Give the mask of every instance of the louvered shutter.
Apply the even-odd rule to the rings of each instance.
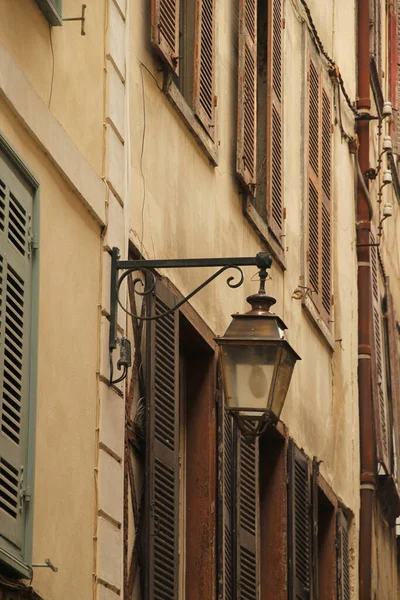
[[[322,91],[322,112],[321,119],[322,123],[321,132],[322,136],[321,145],[321,196],[322,200],[321,207],[321,242],[322,246],[321,251],[321,300],[323,309],[327,319],[331,311],[331,205],[331,138],[332,134],[331,125],[331,103],[329,97],[324,88]]]
[[[222,518],[223,527],[223,600],[233,600],[234,568],[234,550],[233,527],[233,466],[234,462],[233,458],[233,426],[232,417],[224,410],[223,425],[223,520]]]
[[[311,529],[310,518],[310,487],[308,465],[307,460],[290,439],[288,451],[288,472],[289,476],[288,487],[288,552],[289,600],[310,600],[310,594]]]
[[[159,321],[151,321],[146,332],[147,355],[146,458],[146,504],[148,512],[147,525],[147,558],[146,597],[150,599],[176,600],[178,592],[178,572],[179,474],[179,351],[178,310]],[[177,302],[176,297],[158,282],[151,304],[151,314],[156,315],[166,311]]]
[[[378,254],[377,247],[372,245],[370,249],[371,263],[372,310],[373,350],[373,359],[371,363],[373,386],[373,393],[375,412],[376,433],[377,445],[377,461],[382,464],[387,474],[392,472],[390,459],[391,453],[388,425],[388,414],[383,347],[382,321],[381,302],[379,287],[379,273]],[[372,244],[376,244],[374,235],[372,232],[370,238]]]
[[[258,439],[248,443],[236,427],[237,461],[237,512],[236,516],[237,542],[236,560],[237,564],[237,576],[234,582],[237,586],[237,600],[259,600],[259,572],[258,549]]]
[[[320,170],[319,159],[320,121],[319,117],[320,111],[320,84],[318,71],[311,59],[309,67],[309,86],[308,139],[308,258],[308,274],[309,282],[317,298],[320,294],[319,260],[321,244],[321,236],[319,224],[319,208],[320,204],[319,183]]]
[[[318,556],[318,534],[319,536],[318,525],[319,504],[318,500],[319,490],[318,482],[319,484],[319,465],[317,460],[314,456],[312,464],[312,477],[311,481],[312,489],[311,499],[312,505],[312,581],[313,599],[318,600],[319,596],[318,577],[319,579]]]
[[[167,63],[176,74],[179,74],[179,18],[180,12],[179,10],[180,0],[151,0],[151,39],[152,43],[160,55]]]
[[[215,29],[215,0],[196,0],[194,55],[193,107],[196,114],[212,138],[214,138],[215,130]]]
[[[23,502],[24,484],[26,477],[27,443],[29,407],[29,386],[32,270],[30,236],[32,225],[33,191],[19,178],[11,165],[0,153],[0,374],[1,414],[0,449],[0,537],[0,546],[14,554],[17,548],[20,560],[23,555],[25,507]]]
[[[397,330],[393,299],[389,284],[389,278],[387,277],[385,283],[386,307],[387,330],[390,378],[390,393],[392,408],[394,427],[393,437],[394,443],[395,475],[399,481],[400,476],[400,361]]]
[[[268,224],[280,243],[283,226],[283,88],[282,66],[283,62],[283,37],[282,33],[283,13],[283,0],[271,0],[272,15],[270,21],[270,65],[269,88],[270,98],[269,105],[270,109],[268,119],[269,130],[267,137],[268,143],[269,167],[267,208],[268,212]]]
[[[337,513],[337,541],[336,545],[337,549],[337,596],[338,600],[350,600],[350,582],[349,559],[348,525],[345,517],[342,511],[340,509]]]
[[[245,185],[256,186],[256,142],[257,120],[257,12],[255,0],[239,0],[239,42],[238,47],[239,51],[238,60],[238,120],[237,143],[237,162],[236,166],[237,174]]]
[[[331,102],[328,94],[322,85],[321,76],[314,63],[310,59],[309,72],[308,139],[308,250],[307,254],[308,266],[308,281],[313,291],[312,298],[325,322],[328,323],[331,311],[332,283],[331,252],[331,190],[332,164],[331,149],[332,145],[331,112]]]

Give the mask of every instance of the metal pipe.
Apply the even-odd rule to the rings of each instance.
[[[368,181],[364,175],[369,167],[369,119],[357,121],[357,127],[360,145],[358,157],[363,183],[358,177],[357,196],[357,232],[358,288],[358,381],[360,448],[360,525],[359,548],[359,600],[372,600],[372,580],[371,576],[372,558],[372,525],[375,490],[375,438],[372,397],[371,354],[371,311],[372,303],[370,249],[371,210],[368,191]],[[369,39],[370,15],[369,0],[358,0],[358,37],[357,41],[358,67],[357,73],[358,95],[357,109],[361,112],[369,112],[371,107],[370,92],[370,68]]]

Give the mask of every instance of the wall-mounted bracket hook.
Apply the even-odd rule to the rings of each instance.
[[[70,21],[81,21],[81,34],[82,36],[86,35],[85,27],[86,15],[86,9],[87,5],[86,4],[82,4],[82,6],[81,17],[67,18],[63,18],[63,22]]]

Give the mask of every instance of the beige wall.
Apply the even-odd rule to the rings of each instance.
[[[35,143],[21,127],[3,101],[0,101],[0,129],[40,182],[40,221],[39,328],[35,487],[34,504],[33,563],[43,563],[47,557],[60,569],[57,574],[48,569],[34,569],[33,587],[45,598],[54,599],[67,596],[82,600],[91,597],[92,591],[94,512],[95,491],[94,486],[96,407],[96,374],[99,352],[98,330],[100,282],[100,258],[99,227]]]
[[[80,36],[80,22],[69,22],[60,27],[50,27],[34,0],[0,0],[0,41],[10,52],[42,100],[46,104],[79,149],[98,174],[102,174],[103,161],[102,150],[104,111],[104,40],[106,24],[104,0],[87,3],[86,36]],[[63,17],[80,17],[82,1],[78,0],[63,0]]]
[[[305,26],[299,21],[290,2],[286,2],[285,49],[285,137],[286,272],[275,263],[269,288],[278,300],[276,310],[288,325],[290,342],[303,358],[296,368],[283,416],[291,434],[310,456],[316,455],[323,460],[321,470],[345,504],[357,515],[358,509],[358,489],[354,485],[359,473],[357,444],[358,434],[356,373],[357,340],[356,267],[354,232],[354,174],[353,159],[336,128],[334,136],[334,211],[333,220],[335,308],[332,336],[335,341],[333,352],[307,316],[300,302],[291,298],[304,273],[302,233],[304,186],[304,168],[300,157],[305,153],[302,132],[304,124],[304,43],[310,43]],[[214,168],[187,129],[183,121],[139,62],[144,62],[160,83],[159,66],[149,46],[150,27],[148,11],[144,11],[141,2],[133,2],[131,25],[132,56],[130,76],[132,83],[131,104],[132,176],[131,239],[150,257],[249,256],[263,249],[262,243],[242,214],[241,198],[235,176],[235,89],[234,24],[229,1],[218,2],[217,68],[218,122],[218,166]],[[317,2],[312,7],[329,52],[340,53],[349,84],[349,94],[354,97],[354,12],[343,2],[333,15]],[[223,333],[232,312],[244,310],[246,293],[254,291],[257,285],[249,281],[256,269],[246,269],[246,286],[231,292],[221,278],[193,300],[193,304],[210,327],[218,334]],[[172,272],[166,273],[183,293],[189,292],[206,276],[205,272]],[[332,18],[337,26],[345,20],[348,35],[345,51],[342,41],[332,40]],[[141,148],[145,114],[146,119],[143,157],[141,165]],[[145,195],[141,175],[141,167],[144,175]]]

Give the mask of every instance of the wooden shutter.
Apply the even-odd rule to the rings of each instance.
[[[394,447],[395,475],[398,481],[400,474],[400,365],[399,344],[394,305],[389,283],[389,278],[386,276],[385,284],[386,306],[387,338],[388,346],[390,382],[390,394],[392,409],[394,429],[393,434]]]
[[[238,588],[237,596],[238,600],[258,600],[259,596],[258,524],[258,439],[248,443],[236,427],[237,467],[236,471],[237,475],[236,490],[237,498],[236,502],[237,508],[236,520],[237,542],[236,560],[237,564],[237,573],[234,583]]]
[[[308,249],[307,253],[308,269],[308,281],[313,293],[311,297],[325,322],[329,322],[331,311],[332,283],[331,220],[331,203],[332,153],[331,104],[330,97],[321,82],[321,74],[311,59],[309,69],[308,139]]]
[[[381,7],[381,0],[370,0],[371,27],[370,32],[370,56],[375,63],[380,83],[382,80],[382,70],[383,66],[382,57],[382,30]]]
[[[178,559],[179,487],[179,348],[179,314],[176,312],[158,321],[150,322],[146,332],[147,355],[146,442],[146,504],[148,512],[147,525],[147,561],[146,598],[169,600],[176,600],[178,592],[178,575],[179,563]],[[151,313],[156,315],[166,311],[177,302],[176,297],[158,282],[151,304]]]
[[[238,60],[238,121],[237,144],[237,174],[245,185],[256,186],[256,142],[257,120],[257,7],[256,0],[239,0],[239,42],[238,47],[239,51]]]
[[[283,0],[271,0],[271,5],[272,14],[269,20],[269,56],[270,63],[268,87],[269,92],[268,131],[267,135],[269,172],[267,181],[268,189],[267,204],[268,224],[280,243],[283,229],[283,86],[282,68],[283,64],[283,37],[282,33],[283,13]]]
[[[311,548],[310,503],[310,486],[308,465],[307,460],[303,454],[290,439],[288,451],[288,557],[289,596],[289,600],[310,600],[310,566]]]
[[[319,533],[318,528],[319,502],[318,504],[319,486],[318,487],[319,479],[319,465],[317,460],[314,456],[312,464],[312,476],[311,483],[312,487],[311,491],[312,513],[312,581],[313,599],[318,600],[319,596],[318,580],[319,576],[318,559],[318,537]]]
[[[337,551],[337,596],[338,600],[350,600],[350,579],[349,556],[348,529],[348,523],[343,513],[340,509],[337,513],[337,545],[336,543]]]
[[[20,178],[8,160],[0,153],[0,385],[1,405],[0,418],[1,422],[0,441],[0,546],[15,556],[16,549],[21,560],[23,556],[25,508],[23,499],[26,470],[29,405],[30,334],[31,328],[31,287],[32,273],[31,250],[32,208],[33,192]]]
[[[152,43],[160,55],[175,73],[179,75],[179,24],[180,14],[179,10],[180,0],[151,0],[151,39]]]
[[[382,317],[381,300],[379,286],[379,273],[378,254],[377,247],[372,245],[370,254],[371,260],[372,313],[373,347],[373,355],[371,364],[373,387],[374,410],[376,427],[377,451],[377,461],[382,464],[387,474],[392,473],[391,464],[391,448],[388,425],[388,414],[384,359],[383,346]],[[372,232],[370,238],[373,245],[376,238]]]
[[[212,138],[214,138],[215,128],[215,43],[215,0],[196,0],[195,23],[194,66],[193,99],[193,105],[195,113],[202,123]]]
[[[233,451],[233,424],[231,415],[224,410],[223,425],[223,519],[222,517],[223,530],[223,600],[233,600],[234,596],[234,541],[233,518],[233,466],[234,462]]]

